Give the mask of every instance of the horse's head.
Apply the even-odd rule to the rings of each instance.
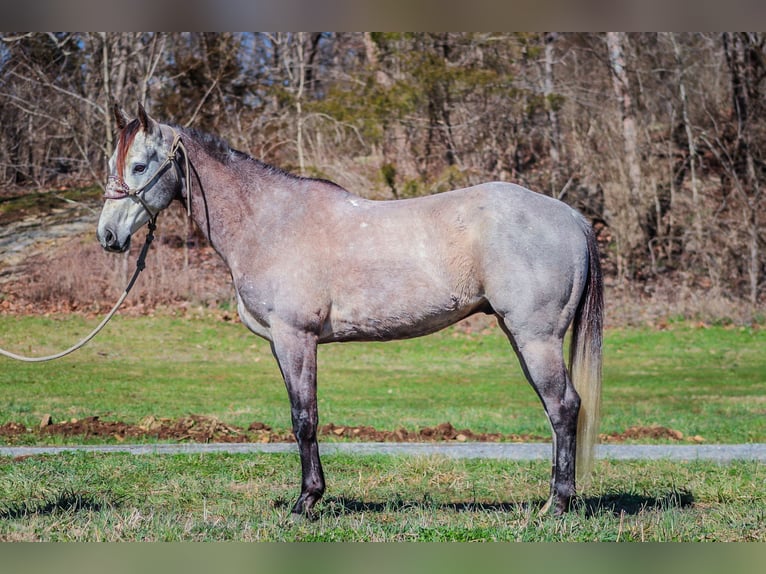
[[[131,235],[146,223],[154,220],[159,212],[167,207],[181,192],[182,171],[179,164],[182,145],[177,133],[169,126],[161,125],[147,115],[144,109],[139,105],[138,119],[131,120],[115,105],[114,114],[120,131],[116,148],[109,161],[109,172],[105,194],[105,201],[97,228],[97,237],[103,248],[109,251],[122,252],[129,248]]]

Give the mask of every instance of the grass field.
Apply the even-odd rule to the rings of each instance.
[[[289,404],[278,370],[266,342],[250,334],[242,325],[211,319],[118,317],[91,345],[65,359],[45,364],[24,364],[2,359],[0,379],[4,400],[0,424],[12,421],[35,427],[46,412],[58,421],[95,415],[133,423],[148,415],[173,418],[190,414],[214,416],[231,425],[245,426],[256,420],[279,429],[290,429]],[[485,432],[528,434],[549,437],[550,431],[537,396],[525,380],[508,344],[497,328],[473,335],[453,329],[428,337],[408,341],[320,346],[319,360],[319,401],[321,421],[344,425],[370,425],[381,429],[414,428],[450,422],[456,427]],[[704,329],[678,325],[664,332],[645,329],[607,330],[605,342],[602,433],[619,433],[630,427],[661,425],[710,443],[766,442],[766,330],[714,327]],[[77,317],[52,318],[0,316],[0,346],[34,354],[65,348],[89,331],[95,322]]]
[[[316,522],[292,522],[288,512],[299,481],[298,455],[216,455],[152,456],[71,454],[0,460],[0,540],[377,540],[396,541],[461,540],[558,541],[603,540],[766,540],[766,471],[763,464],[743,461],[732,464],[598,461],[593,485],[583,493],[574,512],[563,518],[536,515],[548,489],[549,464],[432,458],[324,456],[329,488]],[[4,401],[0,422],[16,421],[34,427],[47,412],[56,420],[92,416],[134,422],[146,416],[171,417],[202,413],[241,427],[258,420],[278,428],[290,428],[288,400],[266,343],[248,334],[241,325],[208,319],[121,317],[89,347],[67,359],[43,365],[27,365],[3,360],[0,375]],[[484,432],[550,435],[543,411],[501,335],[493,332],[473,334],[450,330],[427,338],[381,344],[327,346],[320,349],[320,415],[323,422],[386,428],[432,426],[443,422]],[[608,330],[605,343],[603,433],[619,433],[630,427],[660,425],[683,432],[683,439],[711,443],[766,442],[766,332],[762,330],[674,325],[668,330]],[[89,330],[94,322],[78,318],[27,318],[0,316],[0,346],[37,354],[62,348]]]
[[[293,521],[289,512],[296,492],[298,456],[286,455],[96,455],[79,453],[0,462],[0,540],[109,541],[145,540],[338,541],[766,541],[766,470],[762,464],[742,462],[724,466],[707,463],[597,463],[596,482],[566,517],[537,516],[547,490],[549,464],[375,456],[326,456],[324,462],[330,485],[315,522]]]

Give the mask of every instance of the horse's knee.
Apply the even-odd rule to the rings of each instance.
[[[298,443],[316,441],[316,431],[319,418],[308,410],[293,410],[292,416],[293,424],[293,432]]]

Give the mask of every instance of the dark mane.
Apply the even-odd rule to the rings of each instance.
[[[283,177],[299,181],[314,181],[328,184],[338,187],[342,187],[334,182],[325,179],[300,176],[273,165],[269,164],[251,156],[245,152],[232,148],[227,141],[220,137],[194,128],[183,128],[176,125],[171,125],[174,129],[190,137],[202,147],[207,154],[222,164],[228,166],[241,162],[248,162],[256,166],[260,172]]]

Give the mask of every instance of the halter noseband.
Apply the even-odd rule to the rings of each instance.
[[[167,156],[147,182],[137,188],[130,188],[120,174],[108,176],[104,197],[108,199],[123,199],[129,197],[139,202],[149,214],[151,223],[155,222],[158,213],[153,213],[149,206],[140,194],[148,188],[152,186],[168,166],[172,164],[176,167],[178,180],[185,175],[186,183],[186,198],[187,216],[191,216],[190,164],[187,151],[179,135],[174,129],[170,128],[174,135],[173,141]],[[179,165],[177,157],[179,150],[183,152],[184,162],[184,171]]]

